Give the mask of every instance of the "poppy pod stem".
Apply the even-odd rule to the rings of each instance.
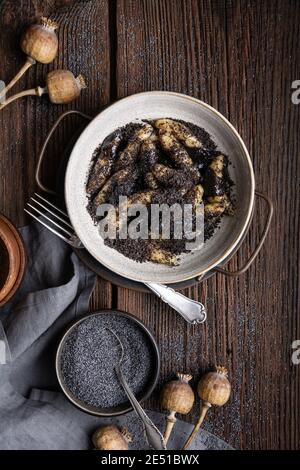
[[[16,100],[25,96],[36,96],[40,97],[44,94],[47,93],[47,88],[37,87],[35,88],[23,91],[14,95],[6,100],[3,104],[0,104],[0,110],[4,109],[6,106]]]
[[[26,72],[30,67],[36,63],[36,61],[30,57],[27,57],[27,60],[16,75],[5,88],[0,91],[0,100],[4,97],[5,97],[7,93],[19,80]]]
[[[197,422],[192,432],[186,441],[182,449],[185,450],[187,449],[192,441],[199,431],[200,428],[204,420],[207,413],[207,412],[211,406],[211,404],[207,402],[206,402],[201,406],[200,413],[200,414]]]

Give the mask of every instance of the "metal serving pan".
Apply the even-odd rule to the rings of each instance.
[[[143,282],[149,280],[170,284],[177,289],[188,287],[210,276],[217,271],[230,276],[238,276],[247,270],[254,260],[263,244],[269,228],[273,210],[273,206],[268,197],[256,191],[252,164],[247,150],[240,136],[230,123],[215,109],[196,99],[185,95],[167,92],[150,92],[130,96],[108,107],[93,119],[77,111],[69,111],[60,116],[49,133],[40,154],[36,175],[37,183],[41,189],[50,193],[54,192],[43,186],[40,175],[41,164],[48,141],[63,118],[71,114],[78,114],[92,122],[87,127],[80,135],[76,143],[72,142],[72,151],[67,167],[65,182],[65,194],[66,204],[74,227],[87,250],[78,250],[79,257],[92,269],[106,279],[124,287],[147,291]],[[150,118],[168,116],[187,120],[206,128],[221,149],[231,156],[231,175],[236,184],[237,214],[233,217],[224,218],[220,230],[205,244],[205,248],[196,257],[192,254],[185,255],[181,266],[171,268],[150,263],[136,263],[104,245],[86,210],[85,179],[93,151],[108,133],[134,119]],[[245,265],[234,273],[221,268],[233,255],[237,251],[249,228],[254,208],[254,194],[264,199],[268,205],[267,219],[259,243]]]
[[[130,96],[110,106],[93,119],[77,140],[70,157],[66,173],[65,184],[65,199],[68,212],[73,226],[78,236],[87,250],[102,264],[112,271],[130,279],[141,282],[153,282],[165,284],[172,284],[202,275],[217,266],[233,252],[245,232],[252,214],[254,200],[255,182],[251,160],[245,145],[234,127],[217,111],[203,102],[187,96],[168,92],[150,92]],[[232,164],[231,174],[235,184],[235,194],[237,202],[237,211],[234,217],[224,217],[220,228],[210,240],[206,242],[201,250],[184,254],[177,266],[172,267],[147,262],[139,263],[127,258],[118,252],[105,245],[86,208],[88,202],[85,189],[86,177],[94,151],[104,139],[108,135],[117,128],[136,120],[160,118],[158,117],[169,117],[191,122],[206,129],[210,133],[220,149],[229,156]]]

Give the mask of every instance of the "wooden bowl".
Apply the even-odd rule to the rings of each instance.
[[[26,254],[23,240],[15,227],[7,218],[0,214],[0,308],[11,299],[19,287],[24,276],[26,261]]]

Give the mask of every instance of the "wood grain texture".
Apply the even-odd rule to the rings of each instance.
[[[3,81],[7,81],[13,76],[24,61],[24,56],[17,44],[23,28],[35,18],[44,14],[58,22],[59,51],[56,60],[48,66],[37,65],[31,68],[27,75],[18,83],[13,91],[33,87],[39,84],[43,85],[45,77],[48,71],[59,68],[69,69],[75,74],[82,73],[86,78],[88,87],[77,101],[67,106],[54,106],[49,104],[47,98],[38,101],[34,98],[22,100],[5,109],[0,116],[1,147],[0,152],[0,175],[1,179],[0,198],[0,210],[15,221],[18,225],[25,223],[23,208],[35,188],[34,173],[38,153],[49,129],[60,114],[66,109],[78,109],[92,116],[110,101],[110,50],[109,27],[109,9],[107,0],[76,2],[68,0],[64,1],[23,1],[19,2],[9,1],[0,1],[0,55],[3,59],[0,69],[0,76]],[[70,117],[61,124],[50,144],[46,156],[46,163],[43,169],[43,177],[49,186],[54,187],[57,170],[59,166],[64,146],[81,123],[80,119]],[[111,286],[99,279],[92,300],[92,306],[99,308],[107,308],[111,306]]]
[[[24,78],[17,84],[13,91],[44,85],[46,74],[51,70],[59,68],[69,69],[76,75],[82,73],[87,79],[88,87],[77,101],[67,106],[50,106],[47,96],[40,99],[34,97],[21,99],[2,111],[0,118],[1,139],[3,143],[1,147],[0,172],[3,183],[0,209],[19,223],[24,222],[23,211],[24,203],[34,190],[34,180],[33,176],[37,155],[49,129],[59,115],[65,110],[74,108],[93,115],[104,105],[108,103],[110,98],[109,22],[107,1],[76,2],[64,1],[57,2],[61,8],[57,9],[56,2],[22,1],[18,2],[4,1],[0,3],[0,52],[3,59],[0,68],[1,79],[6,82],[14,75],[25,59],[18,45],[19,38],[25,26],[43,13],[58,22],[59,49],[57,58],[47,66],[39,64],[31,68]],[[62,146],[71,137],[80,122],[70,119],[61,125],[50,145],[44,176],[50,185],[54,186],[54,179],[62,152]],[[62,7],[64,3],[69,7]]]
[[[275,203],[275,216],[266,245],[255,264],[246,275],[234,280],[218,275],[188,292],[191,297],[202,300],[208,308],[208,320],[205,327],[190,327],[152,296],[133,293],[124,289],[119,290],[118,306],[136,314],[154,330],[160,342],[163,362],[161,382],[178,369],[192,373],[197,380],[203,371],[217,363],[227,365],[233,386],[233,395],[229,406],[211,412],[204,426],[237,447],[257,449],[286,448],[299,448],[299,369],[291,364],[291,342],[299,336],[299,263],[295,262],[299,253],[299,143],[296,130],[299,126],[299,109],[291,104],[291,84],[300,74],[296,56],[299,45],[299,27],[300,11],[298,2],[228,1],[134,1],[124,0],[118,2],[117,25],[118,48],[117,91],[119,97],[142,91],[159,89],[183,92],[199,98],[214,106],[230,120],[243,137],[253,159],[258,188],[268,194]],[[265,206],[259,204],[247,239],[228,267],[233,270],[248,257],[258,240],[263,225]],[[196,407],[187,420],[194,421],[198,412]]]
[[[24,59],[16,41],[22,27],[37,15],[46,14],[59,22],[59,56],[52,65],[33,67],[16,87],[16,91],[42,83],[47,71],[59,67],[82,73],[87,77],[88,87],[77,102],[67,107],[51,106],[46,99],[25,99],[6,108],[0,115],[0,210],[19,224],[24,223],[23,206],[35,188],[34,173],[37,156],[48,129],[64,109],[74,108],[93,115],[105,104],[132,93],[151,90],[169,90],[190,94],[214,106],[228,118],[241,134],[253,158],[257,188],[270,196],[275,204],[275,215],[266,245],[248,273],[236,280],[217,275],[184,293],[205,303],[208,311],[208,320],[204,326],[187,326],[183,320],[154,296],[114,287],[100,278],[91,301],[91,309],[117,307],[137,315],[152,329],[159,342],[162,358],[160,385],[177,371],[192,372],[195,384],[202,372],[219,363],[227,366],[233,387],[232,400],[224,408],[210,410],[205,427],[238,448],[251,449],[300,449],[300,368],[291,363],[292,341],[300,338],[299,261],[300,248],[299,223],[300,142],[298,137],[300,122],[300,106],[291,104],[291,85],[293,80],[300,79],[299,53],[300,45],[300,3],[296,0],[170,0],[12,1],[0,1],[0,78],[6,81],[13,76]],[[43,169],[44,178],[53,185],[63,146],[79,125],[79,121],[71,118],[61,126],[47,153],[47,162]],[[235,270],[249,255],[258,241],[265,215],[265,206],[259,202],[248,236],[242,247],[227,266]],[[158,389],[147,406],[158,407]],[[198,402],[187,420],[194,421],[197,415]]]

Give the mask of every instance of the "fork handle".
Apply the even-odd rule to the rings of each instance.
[[[42,163],[47,146],[53,134],[58,126],[64,118],[72,114],[78,115],[87,120],[91,121],[92,117],[83,113],[75,110],[71,110],[64,113],[57,119],[52,127],[49,132],[45,140],[41,150],[39,154],[38,159],[35,176],[36,182],[38,186],[42,191],[55,195],[56,193],[43,184],[41,177],[41,169]]]
[[[197,324],[205,322],[206,318],[206,310],[203,304],[199,302],[190,299],[182,294],[167,286],[161,284],[150,282],[144,282],[145,285],[152,291],[163,301],[176,311],[189,323],[193,324]]]

